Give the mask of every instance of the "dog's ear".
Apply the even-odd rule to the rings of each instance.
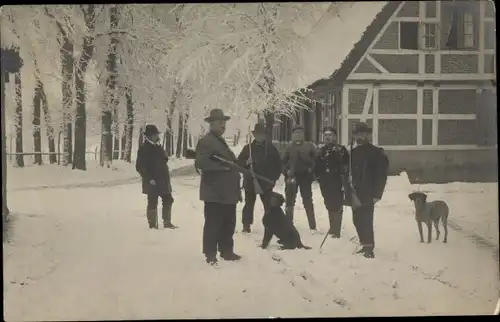
[[[416,200],[415,199],[415,193],[410,193],[408,196],[408,198],[412,201]]]
[[[427,199],[427,195],[424,193],[422,193],[421,197],[424,203],[425,203]]]

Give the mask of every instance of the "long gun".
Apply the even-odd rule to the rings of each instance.
[[[349,156],[349,164],[348,179],[350,192],[351,204],[352,209],[355,209],[361,206],[362,206],[362,204],[357,195],[356,190],[353,183],[352,172],[352,153],[354,142],[354,136],[352,132],[351,133],[350,147]]]
[[[252,176],[254,188],[255,193],[258,195],[262,195],[264,192],[262,188],[257,179],[253,170],[253,160],[252,156],[251,141],[249,145],[249,152],[250,158],[252,161],[252,163],[250,165],[250,170],[253,174]]]
[[[266,177],[263,176],[253,172],[252,170],[247,169],[240,166],[234,162],[225,159],[215,154],[210,157],[213,159],[219,161],[232,168],[242,174],[251,176],[262,181],[270,184],[274,184],[274,181],[271,180]],[[196,159],[196,154],[195,150],[189,149],[187,149],[186,158],[187,159]]]

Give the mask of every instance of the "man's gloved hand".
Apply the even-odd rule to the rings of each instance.
[[[155,186],[156,185],[156,181],[153,179],[151,180],[149,180],[149,184]]]
[[[286,174],[288,177],[292,177],[293,175],[293,170],[287,170]]]
[[[253,162],[254,161],[250,158],[246,161],[246,165],[248,166],[252,164]]]

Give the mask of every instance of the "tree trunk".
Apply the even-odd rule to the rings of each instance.
[[[104,106],[105,109],[102,114],[102,125],[101,138],[102,144],[101,148],[102,152],[101,166],[105,165],[110,168],[112,160],[113,152],[112,117],[112,113],[118,103],[116,98],[117,74],[117,64],[116,49],[118,42],[116,35],[111,35],[107,63],[106,63],[108,75],[106,82],[107,94],[109,98],[109,106]],[[117,27],[119,18],[118,15],[118,7],[115,5],[110,8],[110,29],[114,31]]]
[[[176,157],[179,158],[180,158],[182,154],[182,144],[184,129],[184,116],[182,112],[179,112],[178,115],[178,131],[177,138]]]
[[[2,156],[1,155],[2,161],[2,216],[5,216],[9,214],[9,210],[7,204],[7,189],[6,185],[7,181],[7,168],[6,170],[7,162],[7,150],[6,134],[5,121],[6,117],[5,112],[5,83],[8,79],[9,74],[4,72],[2,67],[2,70],[0,71],[1,77],[0,87],[1,105],[1,121],[0,119],[1,126],[2,146],[1,150]]]
[[[15,145],[15,153],[23,153],[23,122],[22,99],[22,89],[21,72],[17,72],[19,73],[15,73],[15,91],[16,97],[15,95],[16,107],[16,123],[15,130],[16,134]],[[24,167],[24,158],[22,154],[16,154],[16,160],[15,165],[18,167]]]
[[[121,148],[120,140],[119,125],[117,122],[115,122],[114,127],[113,142],[114,140],[113,147],[113,157],[112,155],[113,160],[118,160]]]
[[[89,62],[93,55],[94,49],[93,36],[84,36],[83,43],[82,53],[79,60],[75,79],[76,99],[75,139],[74,164],[73,169],[86,170],[86,96],[85,77]],[[85,22],[88,32],[92,34],[95,28],[95,5],[86,5],[87,11],[82,7]]]
[[[35,91],[33,100],[33,132],[34,152],[40,154],[35,154],[34,157],[35,162],[34,163],[38,165],[42,165],[41,144],[41,97],[40,82],[37,76],[35,79]]]
[[[173,155],[173,141],[172,120],[176,104],[176,102],[178,94],[178,85],[176,84],[172,93],[172,95],[167,112],[166,129],[164,135],[164,147],[166,152],[169,157]]]
[[[44,115],[45,124],[47,133],[48,143],[49,153],[50,151],[49,160],[50,164],[55,164],[57,161],[57,156],[55,153],[55,145],[54,130],[49,112],[48,103],[43,83],[40,80],[41,102],[42,108]]]
[[[126,97],[126,101],[127,119],[125,135],[126,135],[126,142],[124,152],[125,155],[124,158],[125,161],[130,163],[131,161],[132,144],[133,136],[134,109],[132,95],[132,91],[130,87],[127,87],[125,93]]]
[[[62,165],[65,166],[72,162],[72,143],[73,139],[72,134],[72,120],[71,113],[73,102],[73,85],[74,63],[74,47],[70,40],[63,36],[64,42],[61,51],[60,51],[62,63],[62,83],[63,117],[64,126],[63,127],[63,156]]]
[[[125,124],[124,123],[123,129],[122,136],[121,134],[120,141],[120,152],[121,150],[120,156],[120,160],[124,160],[125,156],[126,140],[126,129],[127,125]]]
[[[188,146],[189,129],[188,128],[189,113],[187,113],[184,118],[183,127],[183,135],[182,156],[186,158]]]

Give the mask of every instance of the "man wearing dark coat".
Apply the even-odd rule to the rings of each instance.
[[[292,143],[285,149],[283,157],[283,165],[286,184],[285,189],[286,206],[285,211],[288,216],[293,220],[295,202],[298,190],[300,191],[310,230],[316,231],[316,224],[312,191],[312,184],[314,180],[314,172],[316,156],[316,148],[313,143],[304,141],[304,127],[300,125],[296,125],[292,130]]]
[[[373,222],[374,218],[374,206],[382,198],[387,180],[388,174],[389,161],[382,148],[376,147],[370,141],[371,129],[365,122],[360,122],[355,125],[352,135],[357,144],[352,150],[351,155],[351,183],[361,204],[360,206],[353,207],[353,220],[358,236],[361,248],[357,253],[363,254],[367,258],[374,258],[374,247],[375,247]],[[352,190],[348,189],[349,193],[348,200],[351,200],[351,207],[353,206],[352,199]]]
[[[275,182],[281,177],[282,166],[280,154],[276,147],[266,139],[266,130],[265,125],[261,123],[257,123],[254,127],[253,134],[255,139],[251,143],[244,146],[238,157],[238,164],[243,167],[252,169],[255,173],[267,178]],[[262,194],[259,195],[266,212],[270,196],[273,190],[275,184],[271,184],[255,178],[246,174],[243,179],[243,185],[245,193],[245,204],[242,213],[243,232],[250,233],[254,218],[254,207],[256,200],[255,179],[262,190]]]
[[[334,238],[340,238],[343,211],[344,187],[347,182],[349,162],[349,155],[347,150],[344,146],[337,144],[337,134],[336,129],[331,126],[326,126],[323,131],[325,145],[319,149],[315,166],[315,174],[320,186],[321,193],[323,197],[325,206],[328,212],[329,223],[330,225],[329,234]]]
[[[162,200],[162,216],[164,228],[173,229],[178,228],[172,224],[171,219],[172,205],[174,200],[172,197],[172,190],[168,165],[168,157],[159,140],[159,131],[155,125],[146,125],[144,133],[144,143],[139,147],[136,162],[136,170],[141,175],[142,181],[142,192],[147,195],[147,218],[150,228],[154,229],[158,229],[157,212],[158,202],[159,196]]]
[[[221,109],[213,109],[205,120],[210,126],[209,133],[199,140],[196,149],[196,155],[195,166],[201,174],[200,191],[200,200],[205,202],[204,211],[205,221],[203,233],[203,253],[205,254],[207,263],[213,265],[217,263],[217,251],[219,251],[222,259],[232,261],[240,260],[241,256],[234,253],[234,242],[233,238],[236,224],[236,204],[241,201],[240,180],[240,173],[213,158],[214,154],[231,162],[238,162],[236,157],[223,138],[227,121],[231,118],[225,115]]]

